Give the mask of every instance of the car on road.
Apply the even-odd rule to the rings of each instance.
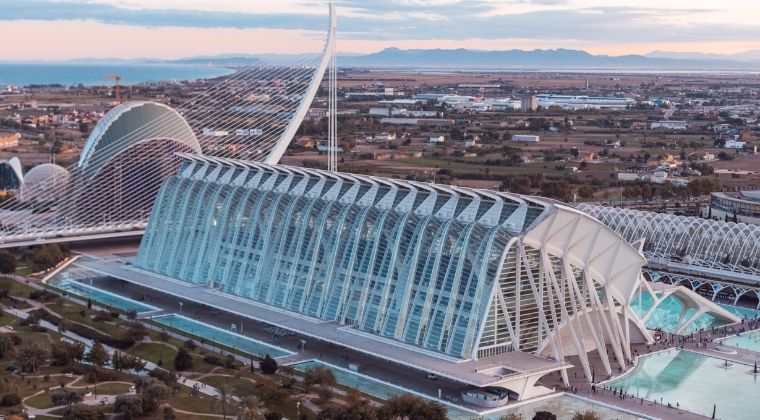
[[[435,374],[431,373],[428,373],[426,377],[430,380],[438,380],[439,378],[439,376]]]

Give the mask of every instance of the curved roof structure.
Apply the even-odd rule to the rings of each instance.
[[[643,256],[611,229],[584,213],[552,200],[509,193],[186,154],[182,169],[162,185],[134,266],[195,285],[211,287],[231,296],[272,306],[303,316],[334,322],[380,340],[452,360],[490,358],[517,350],[563,361],[565,356],[579,354],[589,377],[591,372],[585,353],[597,349],[607,361],[609,348],[623,367],[630,356],[630,336],[652,340],[629,306],[642,278]]]
[[[746,279],[752,276],[760,276],[760,226],[667,214],[580,204],[578,208],[593,216],[614,230],[632,244],[644,238],[644,253],[650,263],[697,268],[707,274],[733,274]]]
[[[89,178],[95,175],[108,161],[136,144],[157,139],[170,139],[184,144],[196,153],[201,154],[201,147],[191,128],[182,116],[167,105],[153,102],[133,102],[124,103],[112,109],[100,120],[91,133],[83,149],[77,167]],[[151,129],[145,129],[149,124]]]
[[[15,190],[20,188],[23,183],[23,175],[20,161],[17,156],[5,161],[0,161],[0,190]]]
[[[34,167],[24,176],[23,183],[21,190],[21,201],[38,200],[55,200],[65,194],[71,175],[66,169],[58,165],[50,163],[45,163]]]

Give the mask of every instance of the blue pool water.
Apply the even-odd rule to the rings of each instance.
[[[293,352],[261,342],[252,338],[229,331],[179,315],[175,314],[153,318],[153,321],[182,331],[194,336],[201,337],[219,344],[242,351],[246,353],[261,357],[267,354],[273,357],[280,357],[294,354]]]
[[[718,304],[723,308],[737,316],[748,319],[757,319],[760,315],[760,311],[753,309],[741,307],[725,304]]]
[[[760,376],[750,374],[752,367],[738,364],[728,368],[724,367],[724,360],[687,351],[671,350],[640,357],[637,365],[632,371],[621,378],[608,382],[606,386],[623,390],[628,393],[650,400],[662,400],[663,404],[671,403],[674,407],[678,402],[683,409],[710,417],[715,404],[717,418],[722,419],[744,420],[755,419],[760,411],[760,401],[757,397],[760,393]]]
[[[497,420],[508,414],[519,414],[524,419],[530,419],[538,411],[546,410],[556,414],[559,419],[571,419],[576,412],[592,409],[604,419],[630,420],[640,418],[613,409],[568,396],[561,396],[533,403],[525,404],[515,408],[506,408],[492,414],[481,416],[447,405],[448,418],[452,420],[465,420],[474,419]],[[401,395],[409,392],[401,388],[354,372],[349,370],[317,361],[309,361],[293,365],[296,370],[303,372],[310,368],[319,366],[328,368],[332,370],[338,383],[344,386],[353,388],[379,399],[386,400],[394,395]]]
[[[658,329],[667,332],[675,332],[679,317],[683,304],[679,299],[672,295],[664,299],[646,322],[646,327],[653,330]],[[650,309],[654,304],[654,299],[650,293],[645,291],[640,294],[638,292],[630,304],[632,308],[639,317],[643,317]],[[703,314],[691,323],[683,332],[686,334],[703,329],[722,326],[723,324],[710,314]],[[684,313],[684,319],[688,319],[697,309],[691,308]]]
[[[751,332],[745,333],[738,336],[733,336],[722,339],[720,343],[724,345],[760,352],[760,331],[753,331]]]
[[[69,294],[78,296],[85,299],[89,299],[101,305],[118,309],[127,312],[133,310],[139,313],[144,312],[156,311],[158,308],[102,290],[84,283],[88,279],[102,276],[99,274],[72,264],[58,272],[47,280],[45,283]]]

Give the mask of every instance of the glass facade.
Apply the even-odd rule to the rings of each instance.
[[[543,205],[508,194],[328,172],[186,155],[179,174],[167,180],[161,187],[135,263],[140,268],[316,318],[338,322],[370,333],[459,358],[469,357],[477,343],[491,300],[492,291],[501,271],[510,241],[530,226],[547,210]]]

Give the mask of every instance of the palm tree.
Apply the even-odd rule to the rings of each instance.
[[[250,395],[243,398],[244,409],[243,414],[243,420],[261,420],[265,418],[261,413],[263,407],[263,403],[256,395]]]
[[[228,384],[223,384],[218,388],[219,394],[218,399],[221,404],[223,419],[226,419],[226,405],[232,401],[232,397],[233,387]]]
[[[20,367],[22,372],[26,373],[27,372],[33,373],[37,371],[40,366],[45,362],[48,356],[47,350],[37,343],[30,343],[21,347],[16,357],[16,362]]]

